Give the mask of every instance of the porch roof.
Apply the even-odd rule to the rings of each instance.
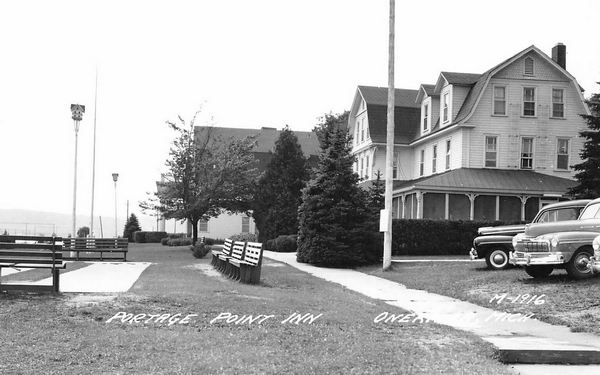
[[[575,180],[548,175],[526,170],[477,169],[473,168],[461,168],[409,181],[394,181],[393,193],[407,192],[413,190],[422,190],[446,192],[472,192],[476,193],[507,194],[565,195],[568,189],[578,184]]]

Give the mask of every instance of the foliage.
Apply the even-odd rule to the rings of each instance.
[[[167,243],[168,246],[187,246],[192,245],[192,239],[190,238],[168,238]],[[201,242],[197,242],[198,245]]]
[[[192,247],[193,255],[194,257],[199,258],[204,258],[208,253],[210,250],[210,245],[208,245],[204,243],[200,243],[198,242]]]
[[[259,234],[259,240],[263,241],[281,234],[296,233],[298,229],[298,207],[301,202],[301,191],[308,179],[307,161],[295,134],[286,126],[281,132],[275,144],[275,150],[264,174],[259,181],[253,205],[253,215]]]
[[[9,235],[8,231],[5,229],[3,233],[3,235],[6,235],[4,236]]]
[[[213,127],[201,127],[195,128],[194,123],[199,111],[188,124],[179,116],[180,124],[166,122],[177,135],[170,150],[169,159],[165,162],[168,170],[157,192],[144,202],[140,202],[140,207],[145,211],[160,211],[165,218],[188,219],[192,225],[194,244],[198,238],[198,221],[215,217],[225,211],[232,213],[248,213],[256,181],[255,160],[251,151],[255,145],[254,138],[234,139],[225,140],[215,136]]]
[[[133,235],[134,241],[137,243],[161,243],[162,238],[168,237],[166,232],[162,231],[154,231],[156,232],[148,231],[136,231]]]
[[[573,166],[574,170],[579,172],[574,176],[580,184],[569,190],[569,193],[573,195],[577,198],[595,198],[600,197],[600,93],[595,93],[587,101],[591,114],[581,116],[586,120],[589,130],[580,132],[580,136],[587,139],[580,154],[583,161]]]
[[[467,255],[475,237],[477,237],[477,231],[479,227],[503,225],[508,223],[496,222],[454,221],[440,220],[417,219],[394,219],[392,223],[392,255]]]
[[[137,218],[135,214],[132,213],[128,219],[124,227],[123,234],[123,238],[128,238],[128,242],[134,242],[133,233],[137,231],[141,231],[142,228],[140,226]]]
[[[274,241],[274,247],[273,251],[282,252],[297,252],[297,235],[282,235],[277,237]]]
[[[87,237],[90,233],[90,228],[86,226],[82,226],[84,227],[80,227],[77,231],[77,237],[82,238],[83,238]]]
[[[370,262],[374,258],[373,245],[369,243],[368,222],[370,218],[370,212],[367,206],[369,197],[367,192],[358,186],[359,178],[351,169],[355,159],[350,153],[350,139],[346,127],[348,112],[338,115],[326,115],[315,130],[322,150],[314,177],[303,191],[303,200],[299,210],[299,225],[297,261],[321,266],[338,267],[352,267]]]
[[[164,237],[166,238],[162,238],[161,241],[161,245],[166,246],[167,246],[169,241],[172,238],[168,237]]]
[[[257,242],[258,240],[256,234],[252,233],[239,233],[241,234],[236,234],[231,236],[230,239],[233,241],[252,242]]]

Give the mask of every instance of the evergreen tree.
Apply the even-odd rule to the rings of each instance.
[[[306,161],[296,135],[286,126],[281,132],[275,144],[275,150],[264,174],[258,183],[253,210],[253,216],[259,232],[259,241],[263,242],[275,238],[279,235],[296,234],[298,230],[298,208],[301,202],[301,190],[305,186],[308,176]]]
[[[90,228],[86,226],[82,226],[84,227],[80,227],[77,231],[77,237],[82,238],[84,238],[88,236],[90,232]]]
[[[595,93],[587,101],[591,114],[581,116],[586,120],[589,130],[580,132],[581,136],[587,139],[580,154],[583,162],[575,165],[572,167],[579,172],[574,175],[580,184],[569,190],[569,193],[578,198],[595,198],[600,197],[600,93]]]
[[[321,266],[340,267],[351,267],[367,263],[370,257],[366,253],[365,247],[368,243],[367,222],[371,216],[367,207],[368,193],[358,186],[359,176],[351,170],[355,159],[350,153],[350,138],[345,126],[347,121],[348,113],[338,115],[326,115],[321,123],[315,130],[319,138],[322,149],[314,178],[310,180],[303,192],[303,200],[299,210],[299,228],[297,261]]]
[[[137,218],[135,214],[132,213],[128,219],[124,227],[123,234],[123,238],[128,238],[128,242],[134,242],[134,232],[138,231],[142,231]]]

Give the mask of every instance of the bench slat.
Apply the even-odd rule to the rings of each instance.
[[[58,251],[60,250],[61,246],[59,245],[55,245],[43,243],[30,244],[20,243],[12,243],[0,242],[0,249],[52,249],[53,247]]]
[[[0,235],[0,242],[4,242],[17,240],[22,241],[46,241],[50,242],[54,241],[58,242],[62,241],[62,237],[48,237],[30,236],[14,235],[16,236],[8,235]]]

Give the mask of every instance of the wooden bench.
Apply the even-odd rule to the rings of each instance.
[[[246,241],[241,259],[233,258],[229,259],[229,264],[233,267],[237,268],[237,274],[239,275],[238,279],[243,283],[256,284],[260,283],[260,278],[263,250],[263,243],[247,242]]]
[[[126,258],[128,250],[128,238],[93,238],[67,238],[63,239],[63,252],[76,252],[75,256],[68,254],[63,254],[64,259],[92,261],[116,261],[114,260],[126,261]],[[108,258],[103,257],[105,253],[109,254]],[[80,256],[81,252],[85,253],[84,256]]]
[[[0,283],[0,291],[11,290],[44,291],[59,292],[59,275],[60,269],[67,266],[63,261],[60,242],[63,240],[59,237],[14,236],[1,235],[0,238],[0,277],[2,268],[31,268],[50,269],[52,278],[52,285],[10,284],[4,284]]]
[[[233,241],[227,238],[222,246],[221,250],[213,250],[212,253],[213,258],[212,259],[211,264],[220,271],[223,272],[226,267],[226,260],[230,257]]]
[[[243,260],[244,255],[246,246],[246,243],[242,241],[235,241],[232,246],[231,255],[228,260],[226,268],[224,272],[229,277],[239,281],[241,278],[239,263],[234,264],[234,262],[238,262]]]

